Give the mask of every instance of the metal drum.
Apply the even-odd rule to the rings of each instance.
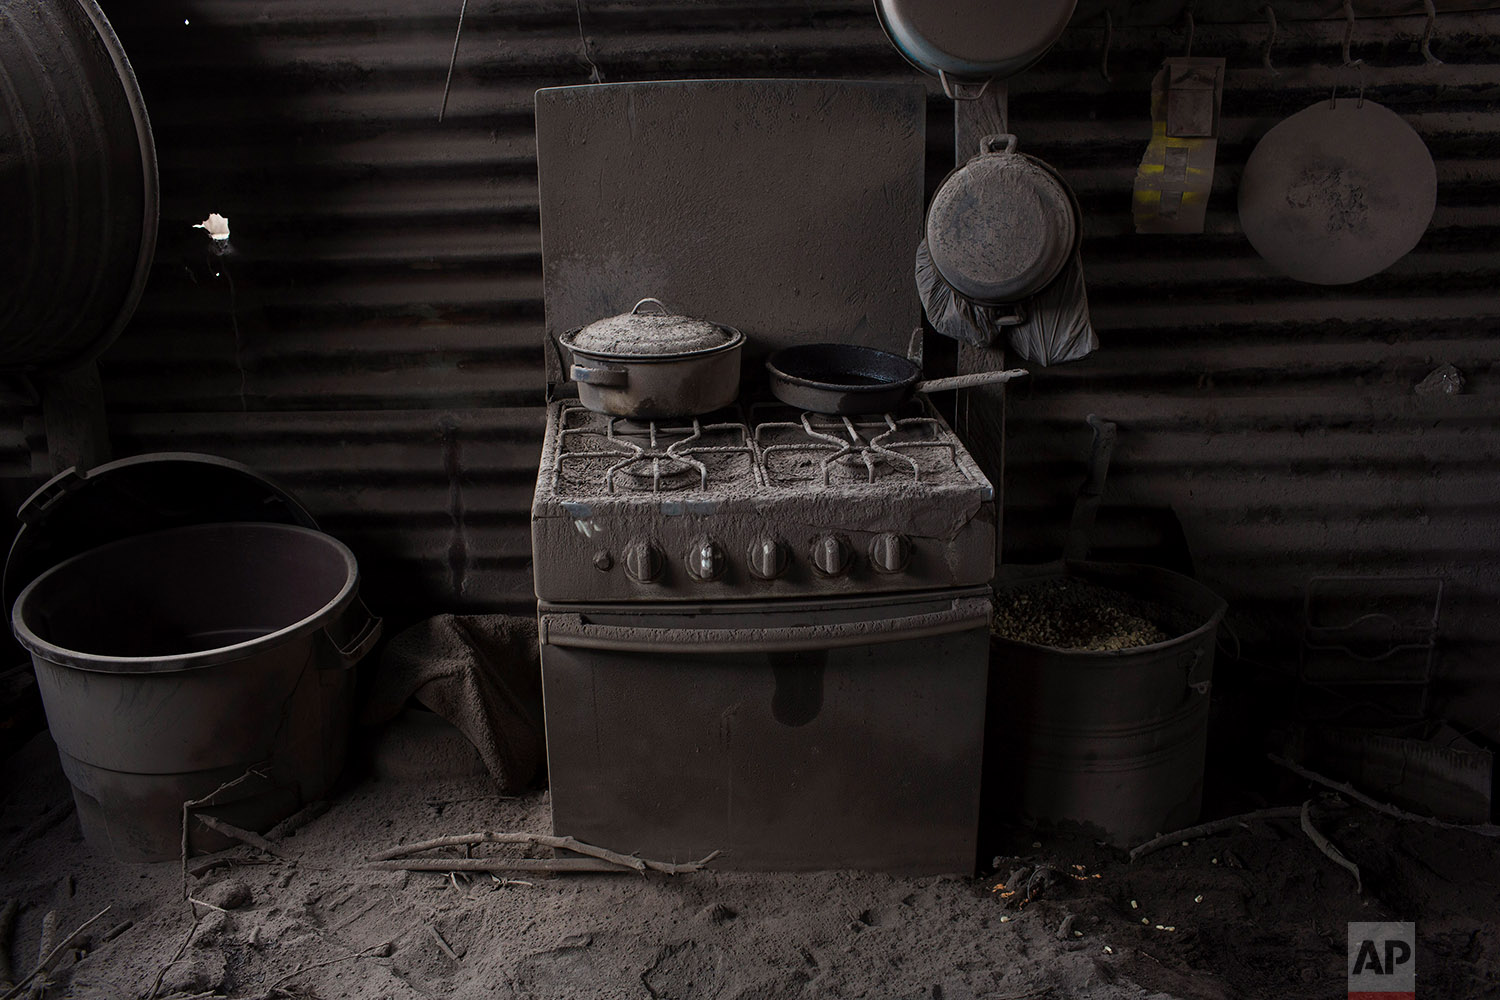
[[[119,335],[138,303],[154,253],[158,221],[158,183],[154,145],[144,103],[128,60],[105,16],[93,0],[63,0],[59,2],[9,4],[0,23],[0,241],[0,368],[16,370],[66,369],[92,360]]]
[[[1189,578],[1152,566],[1077,562],[1067,564],[1066,575],[1152,600],[1179,614],[1186,624],[1172,640],[1107,653],[1069,650],[992,637],[985,770],[985,814],[987,821],[1004,820],[1079,830],[1119,846],[1131,846],[1163,832],[1195,823],[1200,807],[1215,640],[1227,604],[1217,595]]]

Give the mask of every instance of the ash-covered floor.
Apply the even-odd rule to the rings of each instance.
[[[902,878],[849,871],[778,875],[741,873],[464,876],[370,870],[367,856],[403,842],[482,830],[548,832],[546,793],[502,800],[486,777],[406,782],[368,776],[332,797],[329,810],[275,845],[275,856],[245,846],[220,854],[223,864],[185,879],[179,863],[120,864],[84,843],[71,813],[39,834],[13,841],[69,796],[51,744],[43,734],[6,762],[0,835],[12,841],[0,880],[0,897],[19,903],[7,951],[15,980],[36,966],[44,922],[51,912],[54,942],[108,906],[109,910],[63,950],[44,995],[93,998],[204,997],[382,1000],[513,997],[723,998],[836,997],[1021,1000],[1035,998],[1325,998],[1344,995],[1349,921],[1415,920],[1418,997],[1500,997],[1500,841],[1461,831],[1436,829],[1321,800],[1314,789],[1319,827],[1360,870],[1362,886],[1315,847],[1293,818],[1252,824],[1129,860],[1087,839],[1014,833],[992,871],[977,877]]]

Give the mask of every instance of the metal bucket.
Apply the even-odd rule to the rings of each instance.
[[[1073,562],[1049,575],[1066,575],[1161,604],[1180,618],[1177,636],[1162,643],[1108,652],[1072,651],[992,637],[985,770],[985,818],[1081,829],[1100,839],[1125,847],[1195,821],[1200,810],[1208,711],[1217,628],[1227,608],[1223,599],[1189,578],[1155,567],[1120,564]]]
[[[171,528],[103,545],[56,565],[27,586],[15,603],[11,622],[18,640],[31,652],[50,728],[73,789],[85,838],[125,861],[166,860],[180,855],[184,802],[210,797],[197,811],[249,829],[262,829],[326,792],[343,766],[353,692],[352,667],[372,648],[381,628],[359,600],[357,563],[346,546],[324,533],[285,524],[234,522]],[[196,821],[188,823],[189,848],[215,851],[233,842]]]

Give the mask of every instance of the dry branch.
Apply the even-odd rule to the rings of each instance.
[[[350,954],[319,962],[301,965],[277,979],[267,989],[267,993],[278,992],[283,984],[307,971],[369,956],[386,947],[384,942]]]
[[[1303,803],[1300,812],[1300,824],[1303,831],[1318,849],[1331,860],[1352,873],[1356,881],[1356,894],[1362,894],[1362,880],[1358,867],[1346,857],[1325,837],[1312,825],[1310,814],[1311,799]]]
[[[462,961],[459,955],[446,940],[436,926],[430,923],[425,925],[440,948],[451,960],[457,963]]]
[[[1169,845],[1207,836],[1243,825],[1255,820],[1286,819],[1299,817],[1302,811],[1300,807],[1272,807],[1209,822],[1160,836],[1131,849],[1128,856],[1132,862],[1143,856]]]
[[[30,973],[3,995],[0,1000],[13,1000],[23,992],[31,982],[46,971],[53,961],[75,941],[83,932],[106,914],[113,907],[107,906],[79,926],[49,950]]]
[[[1289,770],[1305,779],[1332,789],[1376,811],[1405,821],[1419,823],[1445,829],[1460,830],[1488,837],[1500,837],[1500,825],[1490,824],[1458,824],[1411,812],[1373,798],[1359,791],[1349,783],[1336,781],[1274,754],[1267,754],[1268,759],[1274,763]]]
[[[495,857],[491,858],[413,858],[373,861],[366,864],[366,868],[387,871],[470,872],[504,873],[510,872],[584,873],[623,873],[635,871],[597,858],[562,858],[544,859]],[[699,871],[712,859],[712,855],[699,861],[651,869],[671,875],[687,874]]]
[[[57,924],[57,911],[49,909],[44,916],[39,939],[37,960],[44,974],[38,976],[27,993],[29,1000],[40,1000],[49,984],[45,972],[45,964],[48,956],[56,944]]]
[[[581,842],[573,838],[530,833],[500,833],[487,831],[441,837],[399,846],[372,856],[370,866],[390,870],[471,871],[611,871],[625,869],[640,872],[650,870],[674,875],[699,871],[718,855],[718,850],[698,861],[679,864],[643,859]],[[483,843],[524,844],[570,851],[607,864],[594,867],[552,867],[557,861],[572,861],[585,859],[520,859],[509,861],[498,858],[474,859],[412,859],[390,866],[386,864],[416,853],[446,847],[469,847]],[[538,860],[544,860],[547,867],[518,864]],[[417,862],[430,862],[437,867],[413,866]]]
[[[270,855],[280,857],[281,853],[274,844],[259,834],[242,828],[206,814],[196,814],[195,819],[205,827]]]
[[[182,805],[181,826],[181,843],[180,848],[182,876],[182,893],[185,900],[190,896],[188,877],[189,839],[189,817],[193,810],[201,806],[213,804],[218,795],[237,786],[253,776],[264,778],[264,773],[254,768],[249,768],[240,776],[222,784],[207,795],[197,799],[184,801]],[[159,987],[160,977],[156,983]]]
[[[194,933],[197,930],[200,920],[195,907],[193,920],[172,959],[160,968],[151,989],[147,994],[147,1000],[154,1000],[157,996],[166,973],[168,969],[182,958]]]
[[[280,821],[265,834],[266,839],[273,842],[286,838],[302,827],[320,817],[330,809],[330,803],[325,800],[316,800],[303,807],[288,817]]]

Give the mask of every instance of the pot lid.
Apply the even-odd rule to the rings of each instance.
[[[638,301],[631,312],[598,320],[563,336],[564,345],[571,349],[618,357],[662,357],[700,353],[728,346],[741,338],[734,330],[706,321],[672,313],[658,299],[646,298]]]
[[[23,503],[17,515],[22,524],[12,544],[3,575],[3,595],[8,610],[27,584],[55,565],[75,555],[116,540],[163,529],[217,522],[270,522],[318,529],[317,522],[291,494],[245,465],[212,455],[162,452],[139,455],[101,465],[87,471],[65,470],[40,487]]]
[[[1399,115],[1370,100],[1319,101],[1272,128],[1256,146],[1246,164],[1239,190],[1239,215],[1242,229],[1256,251],[1277,269],[1296,280],[1327,285],[1355,282],[1384,270],[1414,248],[1430,224],[1436,201],[1436,170],[1424,141]]]
[[[981,153],[951,173],[934,196],[926,220],[926,237],[931,257],[940,274],[956,291],[979,304],[997,304],[1019,301],[1039,291],[1058,275],[1074,251],[1079,235],[1075,203],[1068,188],[1051,168],[1032,157],[1015,153],[1015,136],[989,135],[981,142]]]

